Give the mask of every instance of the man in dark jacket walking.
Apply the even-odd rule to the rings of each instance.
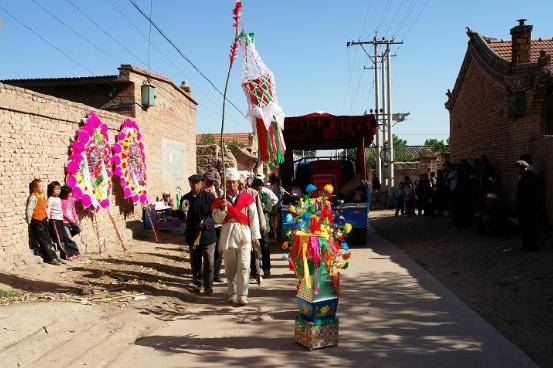
[[[516,198],[517,200],[517,210],[519,218],[519,226],[521,234],[523,246],[523,250],[527,252],[538,251],[537,238],[537,231],[536,224],[540,203],[540,189],[539,178],[536,172],[531,166],[530,158],[526,158],[526,160],[517,160],[515,166],[519,169],[520,179],[517,188]]]
[[[184,196],[182,200],[187,204],[188,208],[186,224],[186,242],[190,248],[190,254],[193,282],[200,293],[205,291],[207,295],[213,295],[214,259],[214,255],[217,239],[215,225],[212,216],[211,206],[215,198],[213,194],[209,193],[202,189],[202,183],[203,177],[200,175],[192,175],[189,180],[191,191]]]

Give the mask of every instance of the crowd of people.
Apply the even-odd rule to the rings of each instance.
[[[189,177],[190,191],[181,198],[177,207],[169,193],[163,193],[162,198],[153,203],[154,210],[171,210],[171,214],[185,222],[185,244],[189,247],[193,286],[200,294],[213,295],[213,282],[222,282],[221,267],[224,260],[228,291],[228,301],[242,305],[248,304],[248,289],[250,278],[255,279],[260,286],[264,277],[270,277],[271,271],[270,246],[270,236],[277,237],[279,230],[281,191],[278,177],[273,174],[265,184],[264,177],[229,169],[226,176],[226,192],[222,189],[215,173],[196,174]],[[54,181],[48,184],[46,190],[40,178],[30,182],[26,210],[26,220],[29,225],[30,241],[45,262],[54,265],[77,260],[81,257],[78,246],[72,238],[81,232],[71,188]]]
[[[46,194],[44,192],[44,183],[39,179],[34,179],[29,186],[30,195],[27,200],[25,219],[30,228],[30,243],[38,245],[36,250],[46,263],[54,265],[59,265],[68,261],[74,261],[80,258],[79,248],[73,239],[80,231],[72,190],[69,186],[62,186],[57,180],[48,184]]]
[[[271,267],[269,235],[272,231],[274,237],[278,234],[278,211],[280,200],[279,179],[273,174],[269,179],[269,183],[265,184],[262,177],[242,174],[235,170],[228,170],[226,176],[226,198],[214,174],[209,172],[202,175],[196,174],[189,177],[190,191],[181,198],[180,209],[186,216],[185,244],[189,247],[192,272],[192,285],[200,294],[213,295],[213,282],[221,282],[221,266],[224,261],[227,282],[228,302],[240,305],[247,305],[250,278],[254,278],[260,286],[264,277],[270,277]]]
[[[391,193],[392,206],[395,210],[395,216],[403,215],[410,216],[429,216],[433,218],[440,216],[451,216],[459,227],[465,227],[477,223],[479,231],[493,236],[508,237],[516,232],[516,225],[511,216],[511,211],[501,197],[498,173],[484,154],[471,163],[464,159],[457,164],[449,162],[435,172],[421,174],[415,182],[407,175]],[[523,238],[523,248],[527,251],[537,251],[537,236],[536,221],[540,209],[541,195],[540,181],[538,173],[532,165],[532,157],[528,154],[522,154],[514,165],[520,176],[516,198],[517,204],[518,228]]]

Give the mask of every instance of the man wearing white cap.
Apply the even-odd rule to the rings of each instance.
[[[517,211],[519,218],[519,225],[523,246],[524,252],[533,252],[538,250],[537,235],[537,229],[536,225],[538,214],[540,207],[540,199],[541,189],[538,175],[531,165],[531,157],[528,155],[523,155],[520,160],[516,161],[515,166],[519,169],[520,179],[517,188],[516,198],[517,200]]]
[[[247,191],[239,192],[240,173],[235,170],[228,170],[226,177],[226,184],[227,194],[226,199],[217,199],[213,204],[212,208],[214,222],[222,224],[221,236],[219,246],[224,255],[225,269],[227,280],[227,286],[229,297],[227,302],[236,303],[243,306],[248,304],[248,293],[251,255],[252,245],[258,247],[261,236],[259,228],[259,220],[255,200]]]

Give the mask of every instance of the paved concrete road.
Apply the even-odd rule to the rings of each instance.
[[[342,291],[339,308],[340,322],[340,342],[339,347],[308,351],[295,344],[293,337],[295,306],[294,294],[295,280],[284,262],[274,255],[274,276],[260,288],[256,285],[250,286],[251,305],[244,308],[234,308],[224,303],[221,295],[211,298],[199,298],[197,306],[172,320],[149,336],[140,339],[114,363],[112,367],[297,367],[425,367],[471,368],[480,367],[538,367],[529,358],[477,315],[430,275],[394,246],[385,240],[375,237],[370,239],[368,248],[354,249],[350,267],[341,281]]]

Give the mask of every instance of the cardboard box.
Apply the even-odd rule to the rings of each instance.
[[[295,331],[295,337],[296,343],[302,345],[310,350],[326,347],[337,346],[338,344],[339,320],[336,318],[332,320],[325,321],[322,323],[315,323],[304,321],[299,315],[296,316]]]

